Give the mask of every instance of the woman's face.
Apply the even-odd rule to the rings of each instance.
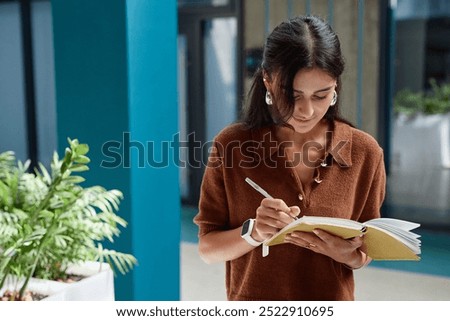
[[[314,129],[323,118],[330,107],[333,97],[337,81],[324,71],[320,69],[315,68],[311,69],[303,69],[297,72],[293,81],[294,109],[292,115],[287,122],[299,133],[307,133]]]

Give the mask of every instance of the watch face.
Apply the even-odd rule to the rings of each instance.
[[[251,220],[247,220],[243,223],[242,227],[241,234],[241,236],[243,236],[249,231],[250,221]]]

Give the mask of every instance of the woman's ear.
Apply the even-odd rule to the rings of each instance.
[[[270,78],[266,71],[263,71],[263,81],[265,86],[268,91],[272,92],[271,87]]]

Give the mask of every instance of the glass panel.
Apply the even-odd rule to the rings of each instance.
[[[237,33],[237,19],[233,17],[229,18],[218,18],[205,22],[205,74],[206,96],[206,137],[207,141],[211,141],[218,132],[227,125],[236,120],[237,102],[236,90],[237,84],[236,79],[237,71],[236,51]]]
[[[15,152],[18,159],[25,160],[28,158],[26,128],[23,66],[20,18],[19,3],[0,3],[0,90],[0,109],[1,113],[0,122],[0,152],[11,150]]]
[[[32,24],[35,83],[36,105],[36,110],[38,137],[38,158],[46,167],[50,164],[53,152],[57,149],[56,128],[56,116],[55,95],[54,72],[53,39],[51,1],[32,1]]]
[[[398,20],[411,19],[427,19],[431,17],[446,16],[450,16],[450,2],[447,0],[430,0],[426,1],[420,0],[398,0],[397,4],[396,17]]]
[[[450,229],[450,107],[448,103],[448,94],[450,90],[450,22],[450,2],[443,0],[424,1],[408,0],[399,0],[398,5],[396,27],[395,114],[392,143],[392,162],[388,197],[389,213],[396,217],[417,221],[424,225]],[[436,86],[442,88],[434,92],[432,86]],[[431,85],[434,80],[436,85]]]

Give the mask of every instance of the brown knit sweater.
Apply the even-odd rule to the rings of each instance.
[[[255,217],[255,212],[263,197],[244,181],[247,176],[257,183],[275,198],[283,199],[288,206],[298,205],[301,209],[301,215],[338,217],[351,219],[363,222],[380,216],[379,211],[385,195],[385,175],[382,149],[372,137],[361,131],[339,122],[335,122],[330,146],[326,148],[326,166],[317,166],[315,173],[315,179],[309,190],[304,191],[292,167],[287,166],[287,159],[283,152],[283,145],[276,141],[275,126],[252,130],[247,129],[241,124],[235,124],[226,128],[216,137],[204,176],[201,191],[198,214],[194,220],[199,227],[199,237],[212,231],[233,229],[242,225],[245,220]],[[289,244],[284,244],[271,247],[268,257],[262,257],[261,247],[256,248],[240,258],[226,262],[226,282],[227,296],[229,300],[354,300],[354,282],[352,270],[326,256]]]

